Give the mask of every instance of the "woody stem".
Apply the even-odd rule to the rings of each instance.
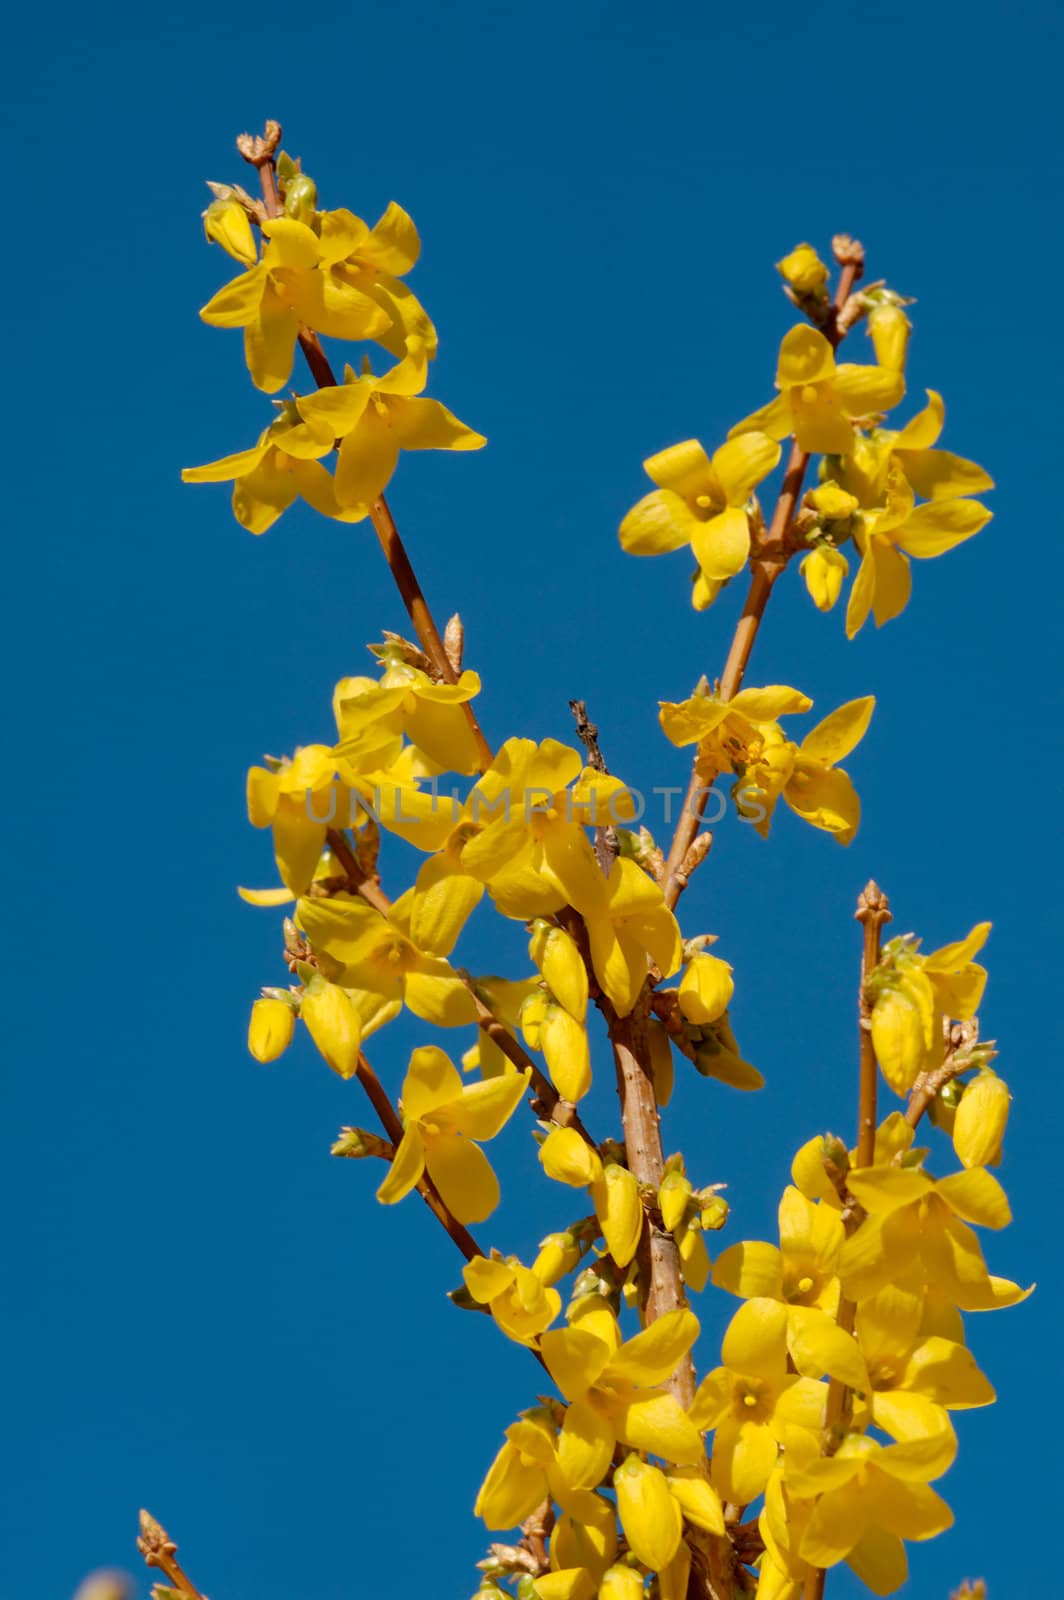
[[[888,900],[875,882],[870,880],[859,898],[855,917],[863,926],[863,943],[858,1013],[859,1039],[859,1093],[856,1167],[867,1167],[874,1163],[877,1108],[878,1068],[871,1033],[872,996],[869,989],[869,979],[879,960],[882,927],[891,920]],[[851,1398],[849,1387],[833,1378],[829,1385],[825,1419],[825,1430],[829,1453],[837,1447],[839,1434],[848,1421]],[[806,1577],[803,1600],[823,1600],[827,1572],[816,1568]],[[856,1310],[853,1301],[842,1298],[839,1304],[836,1322],[844,1332],[853,1334]],[[846,1231],[852,1232],[856,1219],[850,1216]]]

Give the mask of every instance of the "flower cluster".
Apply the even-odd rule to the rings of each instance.
[[[676,905],[709,840],[682,822],[668,857],[638,820],[634,793],[605,767],[593,728],[577,717],[586,755],[559,739],[510,735],[490,747],[474,715],[481,679],[464,665],[457,618],[442,641],[407,580],[399,582],[419,642],[390,633],[373,650],[378,672],[341,679],[332,698],[335,736],[250,768],[248,818],[271,835],[279,885],[240,891],[254,905],[283,908],[288,987],[268,986],[253,1005],[247,1043],[257,1061],[277,1061],[302,1029],[333,1073],[366,1091],[383,1131],[345,1127],[334,1153],[387,1164],[375,1196],[388,1207],[417,1192],[465,1254],[462,1284],[450,1298],[535,1354],[555,1389],[512,1422],[475,1500],[489,1530],[520,1532],[482,1561],[481,1600],[685,1600],[711,1572],[715,1592],[793,1600],[815,1573],[845,1560],[877,1595],[895,1590],[907,1574],[905,1542],[933,1537],[952,1520],[937,1483],[958,1448],[951,1412],[990,1404],[995,1394],[967,1350],[961,1313],[1013,1305],[1025,1292],[989,1272],[974,1227],[1002,1228],[1009,1204],[986,1164],[999,1161],[1010,1095],[974,1022],[987,974],[975,961],[989,927],[925,956],[911,934],[886,944],[862,976],[866,1047],[906,1106],[876,1123],[862,1100],[862,1144],[819,1136],[800,1149],[779,1208],[779,1242],[733,1242],[714,1258],[706,1240],[729,1220],[721,1185],[692,1177],[682,1153],[665,1156],[660,1127],[679,1061],[737,1090],[763,1086],[732,1032],[735,975],[708,933],[682,933]],[[621,543],[635,555],[692,548],[699,609],[748,566],[763,602],[780,570],[799,552],[809,593],[823,610],[837,601],[851,542],[862,558],[848,605],[847,631],[896,615],[908,597],[908,557],[936,555],[982,527],[988,514],[972,496],[991,485],[979,467],[935,448],[944,417],[940,399],[896,432],[884,420],[905,394],[906,302],[885,288],[856,292],[858,247],[843,240],[841,285],[832,298],[825,264],[803,243],[779,264],[791,302],[808,318],[782,340],[774,401],[737,424],[712,456],[692,439],[645,462],[655,488],[623,519]],[[297,345],[320,383],[284,401],[254,447],[184,474],[188,481],[231,481],[237,520],[259,534],[298,498],[339,521],[379,518],[402,449],[473,449],[485,441],[424,393],[436,331],[404,281],[420,250],[411,219],[393,204],[372,229],[349,210],[319,210],[315,186],[294,161],[265,149],[265,203],[217,185],[206,232],[244,268],[200,313],[213,326],[241,328],[253,383],[271,395],[290,382]],[[860,824],[860,799],[843,766],[870,727],[872,696],[846,701],[795,741],[782,726],[813,703],[788,685],[742,688],[740,669],[659,710],[665,739],[693,751],[692,786],[731,776],[737,806],[766,835],[778,803],[845,844]],[[581,1215],[549,1230],[531,1264],[468,1233],[497,1213],[501,1185],[482,1145],[513,1137],[523,1101],[530,1101],[546,1206],[579,1202]],[[471,919],[486,912],[525,929],[510,973],[471,972],[457,954]],[[365,1045],[402,1014],[462,1041],[458,1050],[418,1042],[403,1075],[375,1076]],[[694,1353],[701,1326],[687,1299],[710,1290],[742,1300],[723,1330],[719,1362],[698,1374]],[[321,338],[377,342],[395,364],[333,380]],[[923,1113],[952,1139],[962,1170],[936,1179],[913,1135]],[[840,338],[866,316],[878,361],[865,367],[835,360]],[[585,1124],[616,1076],[624,1137],[596,1137]],[[784,439],[793,441],[777,513],[766,526],[755,493],[780,463]],[[818,487],[799,497],[811,456],[820,456]]]

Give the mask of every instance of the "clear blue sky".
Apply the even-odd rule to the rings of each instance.
[[[22,7],[10,23],[5,150],[8,184],[7,874],[6,1308],[1,1369],[7,1489],[0,1508],[3,1600],[66,1600],[87,1568],[133,1562],[136,1508],[145,1503],[179,1536],[190,1569],[214,1600],[338,1600],[413,1592],[466,1600],[484,1541],[470,1502],[504,1427],[540,1386],[528,1356],[449,1306],[458,1260],[414,1199],[386,1215],[372,1203],[373,1171],[328,1157],[337,1126],[364,1117],[359,1098],[302,1049],[268,1070],[245,1055],[246,1011],[260,983],[279,980],[276,920],[237,901],[236,882],[272,882],[268,842],[243,820],[243,772],[260,754],[329,735],[328,697],[337,676],[366,669],[363,642],[404,621],[370,534],[297,514],[257,541],[230,521],[225,492],[181,487],[177,469],[250,443],[267,409],[242,372],[238,340],[196,320],[227,264],[201,237],[202,179],[241,177],[232,135],[276,115],[330,203],[373,217],[393,197],[414,213],[426,243],[414,283],[443,333],[433,391],[491,439],[481,455],[404,462],[393,502],[438,613],[461,608],[489,735],[570,736],[566,699],[587,697],[613,767],[637,784],[681,782],[685,762],[657,734],[654,706],[720,666],[738,595],[699,619],[685,605],[682,560],[637,563],[618,552],[615,525],[643,488],[641,457],[692,433],[710,443],[769,394],[777,341],[790,322],[771,264],[796,241],[851,229],[870,247],[870,271],[920,299],[909,381],[945,391],[949,445],[995,472],[995,521],[975,542],[917,571],[913,604],[899,621],[850,645],[789,578],[755,657],[751,681],[794,681],[825,709],[858,693],[880,696],[871,734],[850,765],[865,802],[863,828],[848,852],[783,814],[768,845],[728,824],[685,907],[687,931],[713,930],[737,971],[736,1029],[769,1085],[757,1098],[684,1078],[671,1133],[700,1179],[728,1181],[735,1218],[727,1239],[765,1236],[794,1145],[825,1126],[851,1130],[856,892],[873,873],[929,948],[993,918],[984,1024],[1017,1095],[1004,1176],[1019,1220],[988,1247],[995,1270],[1044,1286],[1022,1309],[971,1320],[971,1340],[1002,1395],[997,1409],[960,1417],[961,1458],[945,1484],[958,1530],[916,1553],[913,1592],[940,1600],[966,1574],[986,1574],[994,1600],[1016,1593],[1016,1548],[996,1488],[1029,1531],[1058,1516],[1056,1441],[1039,1429],[1049,1397],[1035,1364],[1059,1343],[1057,1205],[1061,1094],[1051,980],[1059,938],[1057,457],[1059,406],[1058,14],[1038,2],[997,9],[930,0],[908,24],[898,6],[513,3],[177,7]],[[494,1149],[510,1196],[484,1236],[528,1253],[521,1189],[535,1178],[527,1128],[517,1123]],[[375,1052],[393,1087],[417,1032],[403,1024]],[[708,1297],[704,1358],[732,1303]],[[565,1221],[565,1195],[542,1187],[542,1217]],[[499,963],[487,932],[468,947],[471,965]]]

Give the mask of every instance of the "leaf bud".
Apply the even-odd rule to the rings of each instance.
[[[317,202],[317,192],[316,185],[310,177],[302,173],[298,173],[287,183],[285,190],[284,207],[285,215],[296,220],[309,224],[315,215]]]

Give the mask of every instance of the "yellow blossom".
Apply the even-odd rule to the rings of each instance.
[[[484,436],[467,427],[439,402],[420,396],[427,380],[428,355],[423,343],[413,340],[403,360],[379,378],[367,374],[298,398],[294,404],[307,425],[340,441],[335,472],[335,500],[345,511],[358,510],[365,516],[384,491],[396,467],[401,449],[414,449],[476,450],[486,443]]]
[[[697,1428],[665,1385],[698,1337],[698,1321],[687,1309],[666,1312],[647,1328],[623,1344],[615,1319],[607,1316],[596,1321],[596,1334],[579,1327],[547,1331],[540,1339],[540,1351],[554,1381],[569,1404],[558,1444],[558,1459],[564,1478],[575,1488],[594,1488],[607,1469],[617,1443],[651,1453],[677,1465],[696,1465],[704,1456]]]
[[[734,991],[731,965],[710,953],[702,952],[694,954],[687,964],[677,990],[677,998],[680,1009],[686,1020],[698,1024],[706,1024],[718,1021],[730,1004]]]
[[[541,1050],[545,1057],[552,1081],[562,1097],[575,1105],[591,1088],[592,1074],[587,1028],[566,1009],[542,991],[531,995],[521,1012],[521,1026],[525,1042],[530,1048]]]
[[[922,1335],[925,1306],[923,1293],[893,1283],[862,1301],[857,1314],[856,1334],[868,1368],[870,1386],[855,1410],[855,1419],[865,1418],[897,1440],[928,1437],[950,1430],[949,1410],[987,1406],[995,1400],[995,1392],[963,1344],[938,1335]]]
[[[434,681],[425,671],[404,661],[396,651],[383,650],[384,671],[379,679],[362,676],[345,677],[335,687],[334,704],[339,740],[334,752],[338,758],[361,767],[367,752],[377,766],[388,766],[390,753],[397,755],[404,736],[428,757],[438,770],[470,774],[477,770],[479,753],[462,706],[479,694],[481,685],[478,675],[467,668],[453,684]],[[395,744],[387,743],[389,733]]]
[[[811,1201],[794,1186],[786,1187],[778,1207],[779,1246],[759,1241],[745,1241],[730,1246],[719,1256],[713,1270],[713,1284],[743,1298],[768,1297],[792,1306],[816,1308],[834,1316],[839,1302],[838,1264],[845,1233],[840,1212],[828,1204]]]
[[[219,244],[232,257],[246,267],[253,266],[258,258],[254,237],[246,208],[232,196],[215,198],[204,213],[205,232],[208,239]]]
[[[296,341],[302,324],[328,336],[344,339],[378,339],[394,352],[411,336],[423,339],[431,353],[435,334],[413,296],[393,274],[408,271],[417,258],[417,235],[407,214],[392,204],[372,232],[349,211],[319,213],[314,227],[288,216],[265,221],[262,231],[266,239],[261,259],[217,292],[201,311],[202,320],[216,327],[244,328],[246,364],[257,387],[271,393],[283,387],[291,375]]]
[[[323,515],[346,521],[359,520],[366,512],[341,507],[336,498],[333,479],[319,461],[333,450],[334,439],[327,428],[306,423],[300,416],[293,401],[284,406],[278,419],[261,434],[255,446],[201,466],[182,469],[182,480],[187,483],[233,482],[232,505],[236,520],[255,535],[265,533],[299,497]]]
[[[583,1023],[586,1017],[588,998],[587,972],[576,943],[568,932],[542,918],[534,920],[528,953],[539,969],[553,995],[578,1023]]]
[[[687,440],[646,459],[644,469],[658,487],[631,509],[620,526],[620,540],[624,549],[634,555],[657,555],[690,545],[706,583],[718,585],[742,571],[750,552],[750,536],[746,505],[755,487],[771,472],[780,458],[780,445],[774,440],[752,431],[724,444],[710,458],[697,440]]]
[[[849,571],[849,562],[843,553],[829,543],[819,543],[800,562],[799,569],[811,598],[818,609],[824,612],[830,611],[838,601],[843,580]]]
[[[535,1267],[528,1269],[514,1255],[505,1259],[480,1256],[467,1263],[463,1270],[465,1286],[474,1300],[489,1307],[492,1316],[504,1333],[516,1342],[533,1347],[537,1336],[555,1320],[561,1309],[561,1300],[557,1291],[546,1284]]]
[[[781,1445],[790,1445],[791,1435],[804,1429],[815,1433],[823,1424],[826,1385],[788,1370],[787,1309],[774,1301],[754,1298],[739,1309],[725,1333],[722,1348],[723,1365],[708,1374],[699,1385],[689,1414],[698,1428],[715,1430],[712,1455],[713,1481],[722,1498],[744,1506],[763,1492],[776,1463]]]
[[[851,1556],[872,1533],[857,1569],[877,1594],[891,1593],[906,1577],[905,1555],[900,1540],[925,1540],[953,1525],[952,1511],[928,1484],[950,1467],[957,1445],[951,1432],[930,1438],[883,1446],[867,1436],[848,1434],[832,1457],[812,1456],[806,1451],[789,1452],[783,1475],[789,1492],[797,1497],[816,1500],[800,1540],[800,1553],[812,1566],[828,1568]]]
[[[387,1176],[376,1194],[383,1204],[395,1204],[413,1189],[426,1171],[449,1209],[462,1224],[485,1220],[496,1208],[499,1198],[499,1183],[478,1142],[493,1138],[513,1113],[527,1088],[527,1074],[514,1072],[506,1076],[465,1084],[446,1054],[436,1046],[425,1046],[413,1051],[400,1096],[404,1131]]]
[[[407,909],[397,902],[386,917],[355,895],[339,894],[324,898],[309,898],[299,902],[298,917],[325,975],[348,990],[361,991],[384,1005],[402,1003],[421,1019],[447,1028],[474,1021],[476,1014],[473,998],[445,959],[422,952],[409,936],[409,925],[404,914]]]
[[[831,342],[821,333],[805,324],[798,324],[785,335],[780,348],[776,384],[781,393],[771,403],[732,428],[730,438],[756,430],[778,440],[791,434],[802,451],[844,455],[851,451],[856,440],[852,421],[888,410],[902,399],[905,385],[902,374],[879,366],[837,365]]]
[[[901,306],[896,302],[886,301],[873,306],[868,315],[867,328],[872,341],[877,361],[882,367],[897,371],[904,371],[908,345],[912,325]]]
[[[871,613],[879,627],[904,610],[911,593],[910,557],[926,559],[946,552],[975,534],[990,520],[992,513],[978,501],[965,498],[937,498],[916,507],[912,488],[900,470],[893,467],[888,475],[885,504],[880,508],[860,513],[855,520],[854,539],[862,558],[849,598],[846,619],[847,637],[853,639]]]
[[[899,430],[876,429],[872,435],[859,438],[852,453],[838,464],[841,487],[851,492],[862,507],[870,511],[886,502],[891,473],[899,471],[916,495],[926,500],[963,498],[993,489],[994,481],[979,464],[936,447],[945,423],[945,408],[941,394],[927,389],[928,405]]]

